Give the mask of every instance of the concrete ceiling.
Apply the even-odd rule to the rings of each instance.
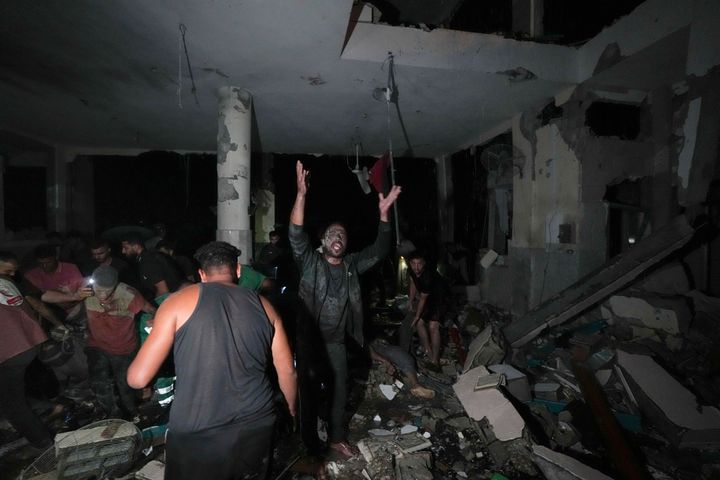
[[[369,24],[349,30],[353,0],[320,0],[296,3],[285,0],[125,0],[121,2],[2,0],[0,8],[0,128],[44,139],[50,143],[86,147],[214,151],[217,131],[217,88],[228,85],[244,88],[254,96],[254,152],[347,154],[355,141],[361,141],[366,154],[383,152],[388,142],[388,110],[385,101],[373,98],[373,92],[386,85],[388,75],[387,52],[394,52],[398,105],[390,110],[390,131],[397,156],[408,149],[406,137],[415,156],[429,157],[453,152],[521,110],[540,104],[577,80],[577,49],[509,40],[491,35],[437,30],[426,32],[416,29]],[[180,23],[187,27],[185,39],[197,93],[197,104],[191,92],[191,79],[181,46]],[[520,81],[508,70],[525,67],[538,78]],[[178,83],[178,62],[183,73]]]

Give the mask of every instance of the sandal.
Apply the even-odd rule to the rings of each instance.
[[[352,458],[359,454],[359,450],[355,447],[346,442],[342,441],[343,442],[331,443],[329,446],[330,449],[338,453],[346,459]]]

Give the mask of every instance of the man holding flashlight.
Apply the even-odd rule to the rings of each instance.
[[[126,284],[118,281],[118,272],[112,266],[102,265],[94,270],[91,280],[94,295],[84,299],[87,314],[89,335],[85,351],[88,361],[91,388],[99,405],[108,417],[122,416],[117,404],[114,392],[114,385],[118,390],[121,404],[127,415],[132,419],[137,410],[133,391],[126,382],[127,370],[138,348],[138,340],[134,317],[142,311],[152,313],[156,310],[139,292]]]

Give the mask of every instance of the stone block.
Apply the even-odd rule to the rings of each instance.
[[[460,376],[453,388],[460,402],[470,418],[478,421],[487,418],[488,423],[492,426],[495,437],[500,440],[510,440],[521,436],[525,425],[524,421],[512,404],[501,391],[494,389],[488,389],[476,391],[475,387],[480,376],[488,374],[488,370],[483,366],[475,368]]]
[[[526,402],[532,399],[528,380],[526,375],[509,364],[497,364],[488,366],[488,370],[494,373],[499,373],[505,375],[507,384],[506,387],[509,393],[518,400],[522,402]]]

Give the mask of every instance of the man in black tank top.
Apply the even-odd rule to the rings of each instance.
[[[273,387],[267,373],[270,361],[277,372],[278,382],[291,415],[295,416],[297,384],[292,355],[282,321],[268,301],[256,293],[236,286],[242,268],[238,263],[239,250],[226,242],[212,242],[199,249],[195,256],[200,264],[199,272],[202,283],[189,286],[170,296],[157,311],[153,329],[128,371],[128,384],[138,389],[150,383],[172,347],[177,379],[174,401],[171,408],[166,451],[165,480],[210,478],[214,480],[264,479],[268,471],[275,414],[273,402]]]

